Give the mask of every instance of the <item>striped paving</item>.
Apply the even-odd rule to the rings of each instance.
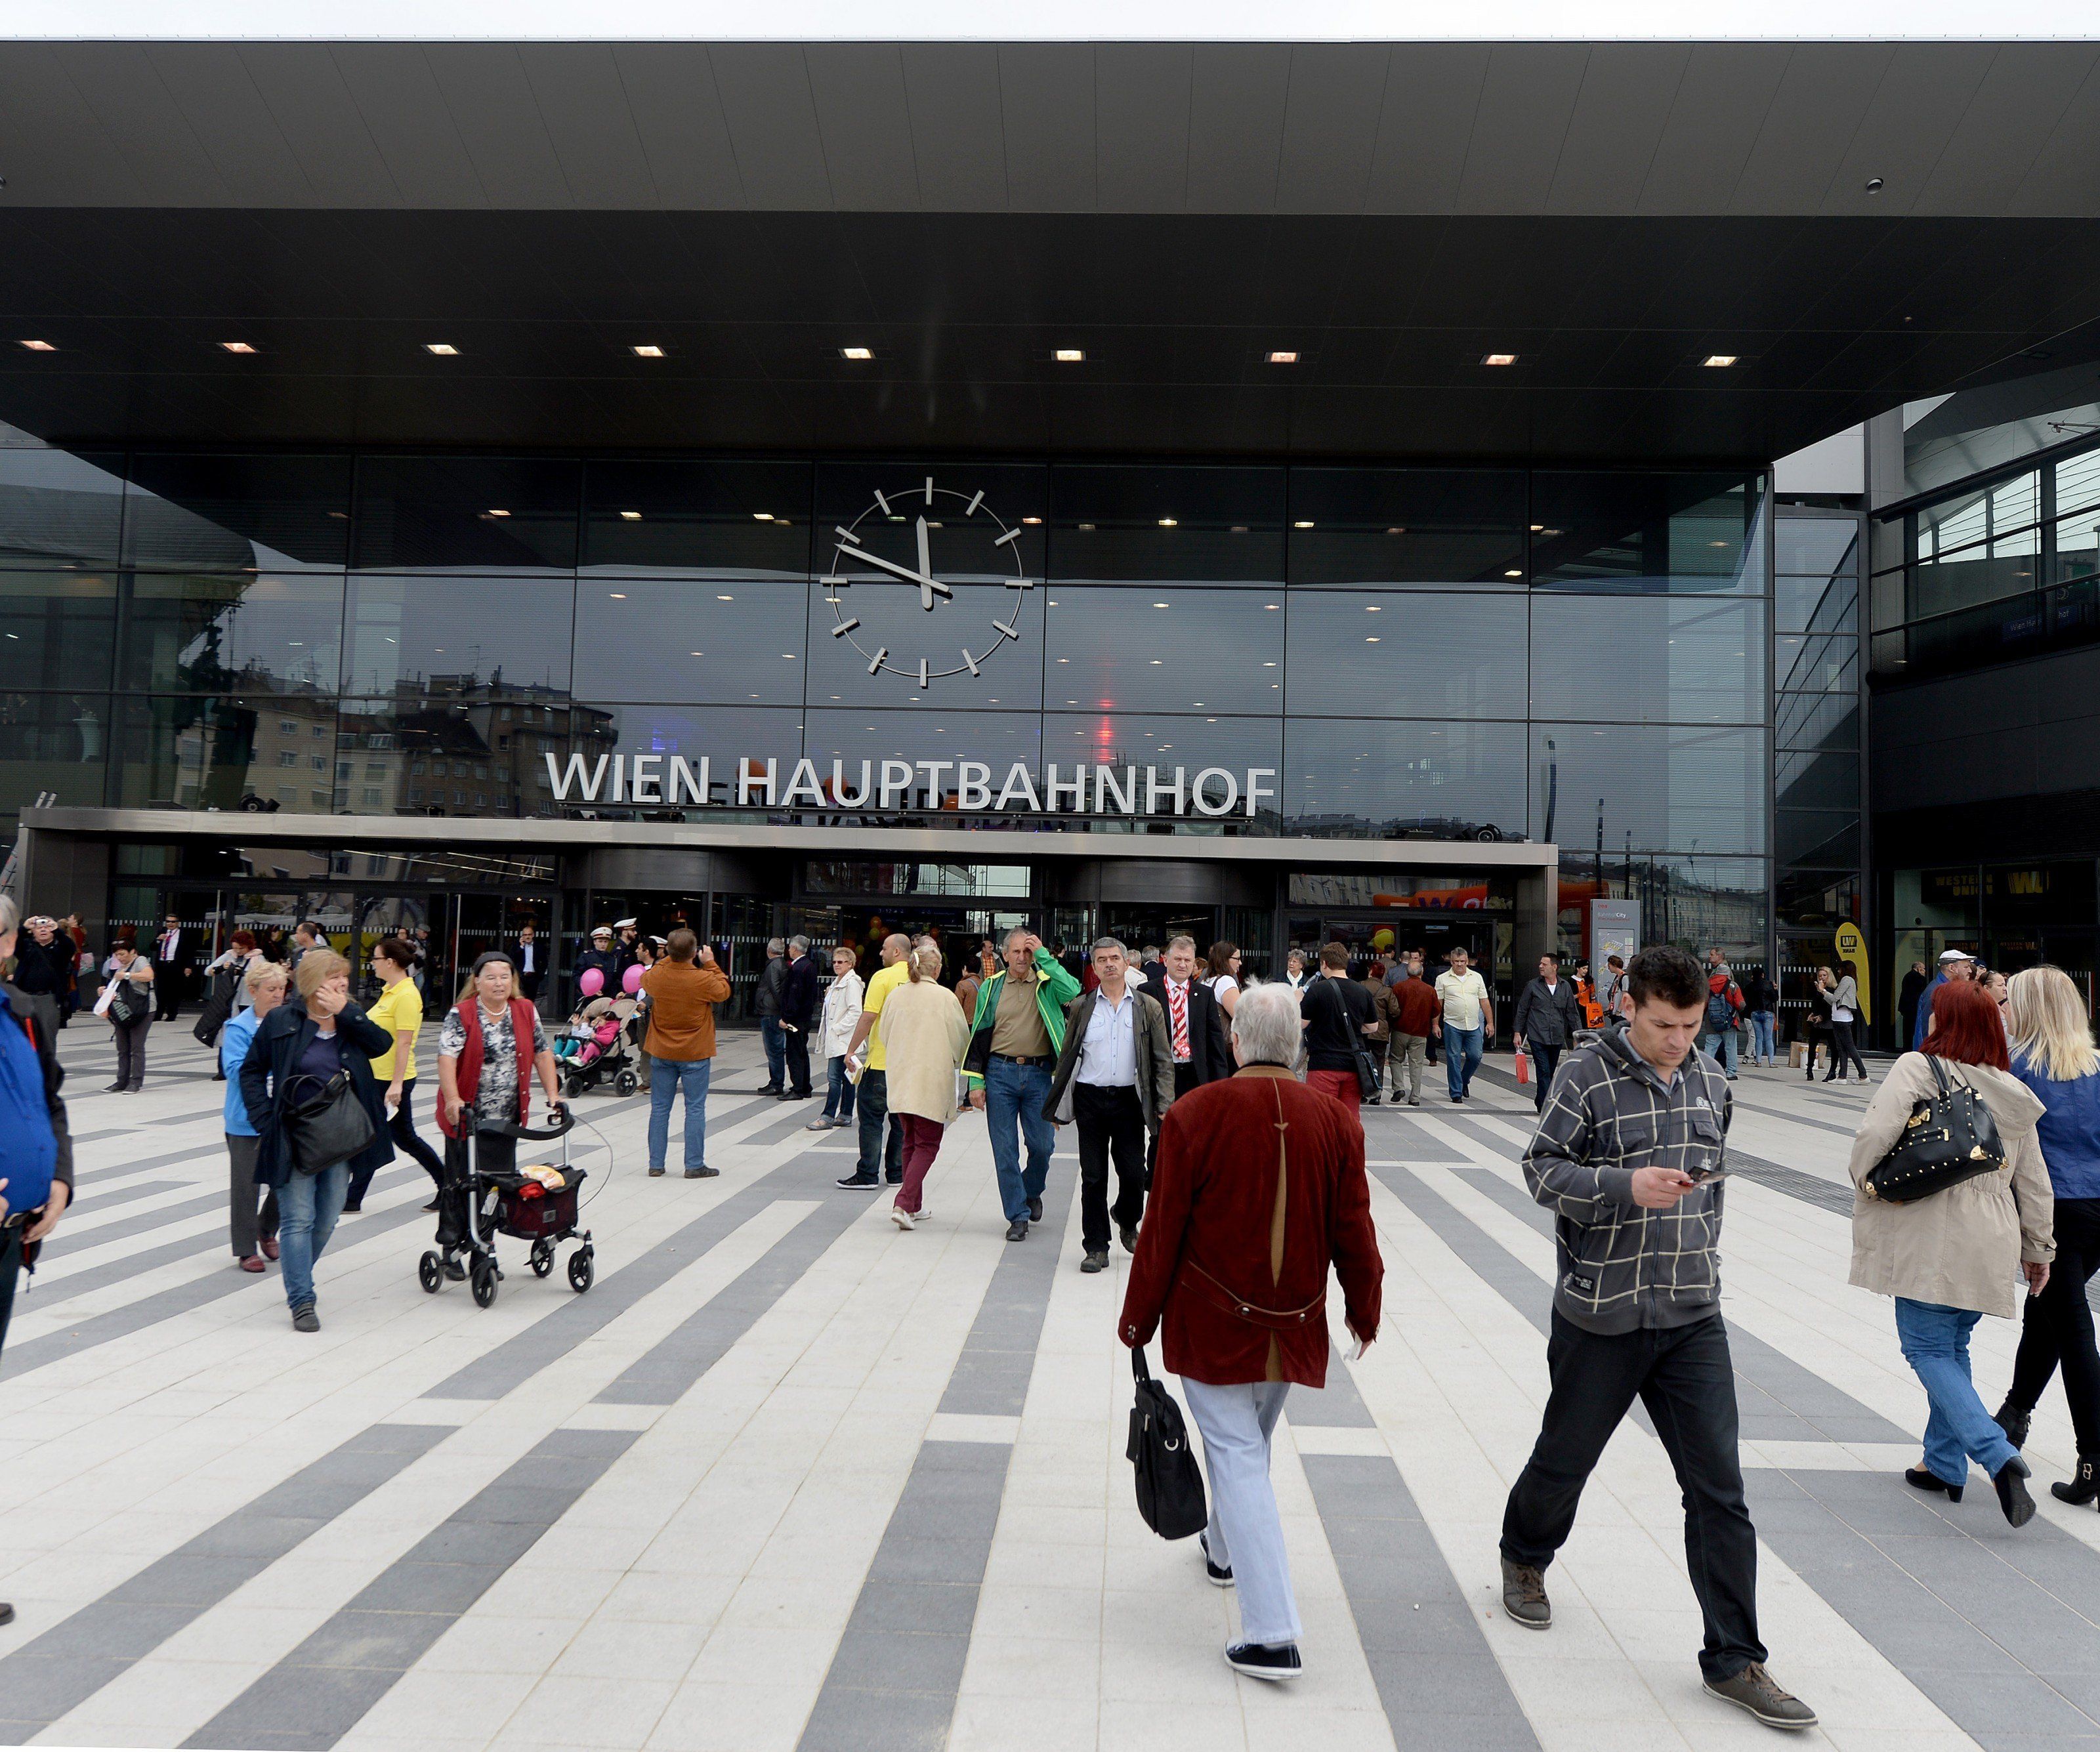
[[[1292,1401],[1277,1441],[1276,1483],[1306,1628],[1307,1677],[1282,1693],[1232,1675],[1217,1657],[1233,1625],[1232,1597],[1203,1586],[1192,1547],[1158,1542],[1136,1520],[1122,1452],[1128,1361],[1112,1332],[1124,1270],[1081,1276],[1070,1147],[1057,1156],[1044,1221],[1025,1244],[1004,1242],[982,1119],[958,1123],[928,1185],[933,1224],[903,1235],[885,1220],[889,1199],[836,1189],[852,1136],[805,1131],[818,1107],[763,1099],[754,1042],[728,1041],[710,1101],[712,1181],[666,1178],[643,1176],[646,1098],[583,1098],[598,1282],[586,1296],[531,1276],[516,1243],[494,1307],[417,1286],[426,1181],[410,1164],[386,1170],[320,1265],[321,1335],[290,1332],[278,1280],[232,1269],[210,1062],[180,1027],[154,1030],[145,1095],[105,1096],[108,1046],[84,1024],[66,1032],[82,1198],[21,1300],[0,1370],[0,1592],[20,1613],[0,1633],[0,1743],[406,1752],[411,1745],[652,1748],[673,1752],[1023,1747],[1709,1747],[1762,1737],[1699,1692],[1677,1490],[1640,1417],[1608,1450],[1554,1578],[1557,1626],[1543,1637],[1507,1625],[1495,1595],[1495,1525],[1542,1403],[1551,1228],[1517,1172],[1529,1103],[1492,1068],[1469,1105],[1365,1114],[1389,1305],[1381,1342]],[[1726,1288],[1774,1668],[1824,1711],[1817,1741],[1856,1749],[2100,1745],[2100,1517],[2054,1504],[2014,1535],[1979,1479],[1961,1506],[1921,1501],[1896,1477],[1922,1414],[1881,1302],[1846,1287],[1845,1145],[1862,1097],[1750,1071],[1740,1086]],[[2060,1397],[2051,1397],[2028,1449],[2040,1481],[2067,1475],[2074,1454]],[[1986,1322],[1975,1349],[1987,1394],[2008,1374],[2014,1331]]]

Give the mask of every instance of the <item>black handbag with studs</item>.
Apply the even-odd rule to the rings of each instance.
[[[1895,1204],[1919,1201],[1968,1180],[2001,1170],[2006,1164],[2006,1154],[1994,1120],[1978,1090],[1965,1082],[1951,1080],[1938,1056],[1926,1054],[1937,1083],[1936,1092],[1917,1101],[1902,1133],[1884,1158],[1866,1175],[1863,1189],[1868,1198]]]

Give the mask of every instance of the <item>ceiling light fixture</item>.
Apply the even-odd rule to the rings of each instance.
[[[1738,355],[1732,355],[1713,354],[1705,356],[1701,362],[1705,368],[1730,368],[1737,363]]]
[[[223,349],[231,354],[245,355],[255,354],[257,350],[252,344],[239,341],[227,341],[219,343]]]
[[[438,356],[456,356],[459,351],[457,346],[450,343],[440,342],[425,343],[425,350],[430,354]]]
[[[647,359],[661,359],[665,356],[664,351],[661,346],[654,344],[636,344],[631,349],[635,356]]]
[[[486,514],[492,519],[508,519],[511,514],[507,509],[499,508],[490,508]]]
[[[773,520],[772,514],[761,511],[752,513],[755,520],[761,522],[769,522]]]
[[[1055,350],[1053,356],[1057,363],[1079,363],[1085,361],[1084,350],[1074,348],[1062,348]]]
[[[1273,364],[1295,364],[1299,360],[1299,354],[1295,351],[1273,351],[1268,354],[1268,362]]]
[[[1299,520],[1295,521],[1292,527],[1296,529],[1310,529],[1315,527],[1315,523],[1312,520]]]
[[[37,352],[50,353],[56,351],[55,344],[42,339],[24,339],[19,343],[26,350]]]
[[[631,521],[640,521],[642,514],[638,510],[623,510],[619,514],[622,520]]]
[[[611,600],[624,600],[627,599],[625,593],[608,593]]]
[[[1504,575],[1507,578],[1515,579],[1522,577],[1521,569],[1513,569],[1507,570]]]
[[[1158,519],[1158,526],[1163,528],[1171,528],[1178,527],[1178,519],[1170,517]]]
[[[1481,364],[1485,366],[1496,367],[1510,366],[1516,364],[1518,356],[1513,353],[1489,353],[1482,356]]]
[[[848,361],[863,362],[871,360],[874,356],[871,349],[865,346],[845,346],[840,349],[841,356]]]
[[[1023,525],[1034,526],[1039,525],[1042,522],[1042,519],[1039,516],[1030,515],[1022,517],[1020,521]]]

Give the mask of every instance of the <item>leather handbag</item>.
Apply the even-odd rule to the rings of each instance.
[[[1935,1078],[1936,1092],[1917,1102],[1902,1133],[1883,1158],[1865,1176],[1863,1189],[1866,1197],[1895,1204],[1919,1201],[1965,1181],[2001,1170],[2005,1165],[2005,1152],[1993,1119],[1979,1092],[1969,1083],[1950,1079],[1939,1057],[1925,1055]]]
[[[1142,1347],[1132,1350],[1136,1398],[1130,1414],[1127,1457],[1133,1464],[1137,1509],[1148,1526],[1162,1538],[1173,1541],[1193,1535],[1206,1528],[1209,1518],[1203,1480],[1192,1451],[1182,1410],[1166,1387],[1149,1375]]]
[[[371,1144],[377,1134],[373,1123],[352,1085],[346,1070],[324,1079],[307,1073],[289,1079],[284,1127],[290,1144],[293,1166],[301,1174],[312,1175],[350,1160]]]

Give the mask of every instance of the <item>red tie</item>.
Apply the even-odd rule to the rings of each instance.
[[[1185,982],[1177,982],[1170,979],[1167,982],[1173,1055],[1176,1062],[1188,1062],[1191,1057],[1188,1011],[1188,988]]]

